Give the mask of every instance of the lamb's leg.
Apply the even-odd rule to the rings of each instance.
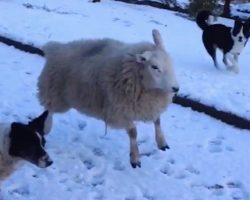
[[[53,113],[51,112],[50,111],[46,119],[44,126],[44,131],[45,135],[49,133],[51,131],[53,122]]]
[[[160,117],[155,120],[157,121],[154,121],[155,131],[155,138],[157,145],[159,149],[165,151],[167,149],[169,149],[169,147],[165,139],[163,132],[161,128],[160,121]]]
[[[139,155],[139,152],[137,144],[137,139],[136,141],[137,135],[137,131],[135,127],[128,129],[127,132],[129,136],[130,144],[130,162],[132,167],[135,168],[138,166],[138,167],[142,167],[141,166]]]

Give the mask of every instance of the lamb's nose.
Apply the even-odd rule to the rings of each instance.
[[[179,87],[172,87],[172,91],[175,93],[177,93],[179,91]]]
[[[238,40],[239,38],[239,42],[242,42],[243,38],[242,36],[239,36]]]

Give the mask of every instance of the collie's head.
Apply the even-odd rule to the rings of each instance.
[[[53,162],[50,158],[44,147],[45,145],[44,130],[46,119],[48,115],[48,111],[46,111],[38,117],[34,119],[27,124],[24,124],[16,122],[12,123],[10,128],[9,139],[9,155],[13,157],[17,157],[18,158],[23,159],[32,163],[39,167],[44,168],[50,166]]]
[[[250,22],[249,20],[245,22],[239,20],[235,20],[234,27],[233,27],[231,32],[232,36],[233,39],[235,43],[241,43],[245,45],[250,36]]]

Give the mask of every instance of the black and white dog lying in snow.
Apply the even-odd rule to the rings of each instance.
[[[10,124],[0,124],[0,181],[1,181],[8,177],[15,169],[20,161],[25,160],[30,162],[41,168],[44,168],[49,166],[53,163],[49,156],[44,148],[45,143],[44,134],[45,122],[48,115],[48,111],[46,111],[38,117],[34,119],[27,124],[17,123],[19,122],[14,122]]]
[[[216,57],[216,49],[219,48],[223,53],[223,61],[227,68],[227,69],[238,73],[239,71],[238,61],[238,57],[242,51],[246,44],[250,36],[250,21],[244,22],[235,19],[234,28],[228,27],[222,24],[216,24],[210,25],[210,21],[212,20],[212,15],[210,11],[203,11],[199,12],[197,16],[196,21],[198,25],[203,31],[202,40],[203,38],[203,43],[207,51],[212,58],[214,62],[215,67],[218,68],[218,65]]]

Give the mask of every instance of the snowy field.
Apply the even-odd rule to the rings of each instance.
[[[238,16],[244,19],[244,18],[246,19],[250,18],[250,3],[243,3],[239,4],[236,4],[232,6],[231,7],[231,12],[234,16]]]
[[[56,115],[53,129],[47,138],[47,149],[54,162],[52,166],[46,169],[40,169],[28,163],[17,169],[13,175],[2,184],[0,200],[250,200],[250,179],[249,175],[250,163],[250,132],[234,128],[200,113],[172,104],[162,117],[163,126],[170,149],[164,152],[158,150],[154,141],[153,126],[149,124],[139,124],[139,135],[138,142],[141,155],[142,169],[133,169],[129,163],[129,147],[128,138],[124,131],[109,129],[106,136],[104,124],[100,121],[82,115],[73,110],[65,114]],[[172,12],[141,6],[128,5],[122,3],[106,1],[100,4],[94,4],[78,0],[70,1],[55,0],[51,1],[28,0],[22,1],[7,0],[0,2],[0,34],[39,46],[50,40],[68,41],[80,38],[96,38],[109,37],[128,42],[134,42],[142,40],[151,41],[151,29],[156,28],[160,30],[164,37],[167,49],[172,55],[180,84],[182,95],[189,95],[206,103],[228,111],[250,118],[249,83],[249,67],[248,63],[250,51],[249,44],[241,55],[240,60],[241,69],[240,74],[229,73],[224,70],[219,71],[215,70],[201,43],[201,32],[194,22],[178,17]],[[0,44],[0,122],[9,122],[15,120],[26,122],[30,117],[34,117],[40,114],[42,110],[36,97],[36,82],[44,63],[44,59],[36,55],[28,54],[7,46]],[[29,2],[36,5],[37,9],[29,9],[21,5],[25,2]]]
[[[153,128],[151,124],[139,124],[139,137],[138,141],[141,155],[142,169],[133,169],[129,163],[129,145],[127,136],[124,131],[110,130],[105,136],[103,123],[94,119],[83,116],[72,110],[68,114],[56,115],[53,130],[47,138],[47,149],[54,161],[53,165],[46,169],[40,169],[28,163],[21,167],[7,180],[2,184],[2,200],[9,200],[122,200],[209,200],[213,199],[224,200],[237,199],[248,200],[250,196],[250,182],[249,171],[250,165],[249,156],[250,132],[233,128],[207,116],[173,104],[162,118],[164,130],[171,149],[165,152],[159,151],[156,147],[154,139]],[[16,120],[26,122],[28,118],[37,116],[42,110],[38,103],[36,96],[36,86],[37,78],[41,70],[44,60],[37,56],[24,53],[4,45],[0,45],[0,53],[1,57],[0,64],[1,69],[0,78],[0,95],[1,99],[0,108],[0,120],[5,122]]]

